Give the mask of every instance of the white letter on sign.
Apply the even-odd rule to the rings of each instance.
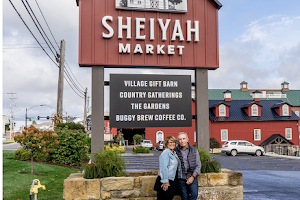
[[[168,39],[166,37],[166,32],[168,27],[171,20],[172,19],[166,19],[166,23],[164,26],[162,19],[158,19],[159,24],[162,31],[162,39],[163,41]]]
[[[130,44],[126,44],[125,48],[122,43],[119,43],[119,53],[130,53]]]
[[[130,39],[131,37],[131,17],[127,17],[127,25],[123,25],[122,23],[123,19],[122,21],[123,17],[121,16],[119,16],[118,19],[118,37],[119,39],[123,38],[122,35],[123,28],[124,29],[128,30],[127,31],[127,37],[125,38]]]
[[[144,29],[144,25],[141,25],[141,22],[145,22],[145,18],[136,18],[136,39],[145,40],[146,35],[145,37],[145,35],[141,36],[140,34],[142,29]]]
[[[146,54],[150,54],[148,53],[153,54],[153,49],[154,49],[153,45],[150,44],[146,44]]]
[[[165,51],[164,53],[163,49],[165,45],[157,45],[157,54],[165,54]]]
[[[180,23],[180,20],[175,20],[174,28],[173,30],[172,39],[170,40],[175,41],[177,36],[178,38],[179,36],[179,41],[184,41],[184,39]]]
[[[191,27],[191,20],[187,20],[187,41],[191,41],[191,34],[193,31],[194,35],[195,40],[194,38],[195,43],[197,41],[199,41],[199,21],[195,21],[194,24],[195,28],[193,30]]]
[[[102,19],[102,25],[107,29],[109,33],[107,34],[103,32],[102,33],[103,37],[106,38],[111,38],[113,36],[114,32],[113,28],[108,24],[107,25],[107,20],[112,21],[113,21],[113,17],[111,16],[104,16]]]
[[[136,44],[134,51],[135,55],[137,53],[141,53],[142,54],[143,53],[142,48],[140,44]]]

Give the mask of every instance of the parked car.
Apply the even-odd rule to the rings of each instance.
[[[159,141],[156,145],[156,150],[164,150],[165,148],[164,141]]]
[[[2,138],[3,143],[4,142],[6,142],[6,137],[4,135]]]
[[[141,147],[146,147],[150,149],[153,149],[153,145],[151,141],[152,140],[143,140],[141,143]]]
[[[253,155],[260,156],[264,154],[264,150],[262,147],[258,146],[255,145],[247,141],[243,140],[228,140],[230,141],[226,141],[222,146],[222,152],[227,154],[228,156],[230,155],[235,156],[238,154],[249,154]]]

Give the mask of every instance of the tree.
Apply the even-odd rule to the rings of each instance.
[[[32,125],[36,125],[37,124],[35,120],[33,120],[32,123]]]
[[[142,136],[138,134],[136,134],[133,136],[133,140],[137,143],[135,144],[138,144],[142,142]]]
[[[212,149],[212,153],[213,153],[213,149],[216,148],[220,148],[221,145],[217,139],[213,137],[211,137],[210,140],[210,148]]]
[[[35,153],[41,152],[45,153],[50,152],[52,152],[54,147],[58,145],[59,145],[59,141],[57,139],[58,135],[52,131],[50,130],[51,131],[40,130],[31,125],[31,126],[27,128],[28,127],[23,128],[26,129],[19,135],[14,137],[15,141],[21,144],[22,147],[30,152],[31,156],[31,174],[33,174],[33,157]]]

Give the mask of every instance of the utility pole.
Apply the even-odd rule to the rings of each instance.
[[[65,41],[63,40],[61,40],[60,55],[59,69],[58,86],[57,106],[57,115],[60,115],[62,118],[63,98],[63,89],[64,73],[64,69],[65,51]]]
[[[8,93],[6,94],[11,94],[11,98],[10,96],[11,102],[10,107],[11,111],[10,122],[10,141],[12,141],[12,134],[14,131],[14,109],[15,103],[14,99],[18,99],[12,96],[17,93]]]
[[[87,109],[86,111],[87,96],[87,89],[86,87],[84,94],[84,102],[85,100],[84,107],[84,126],[86,130],[87,133],[87,119],[86,121],[87,117],[87,111],[86,113]]]

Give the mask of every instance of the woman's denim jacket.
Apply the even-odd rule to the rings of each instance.
[[[181,164],[179,159],[175,151],[173,151],[173,154],[169,148],[166,148],[162,153],[159,158],[159,175],[161,178],[161,183],[168,183],[170,179],[171,180],[174,181],[176,174],[176,170],[177,172],[178,178],[182,178]],[[177,170],[178,162],[179,160],[179,164],[178,171]],[[177,160],[176,158],[177,156]]]

